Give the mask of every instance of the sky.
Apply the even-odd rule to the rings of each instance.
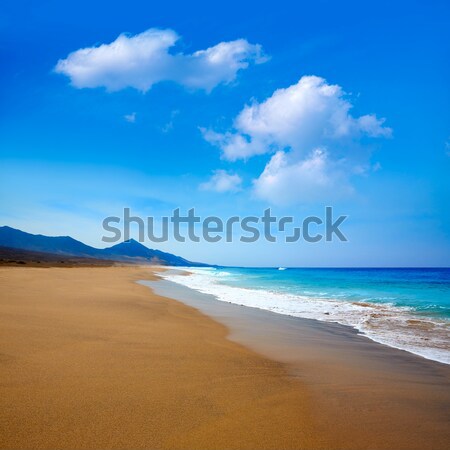
[[[248,266],[349,267],[450,266],[450,196],[449,57],[448,4],[444,2],[361,2],[355,1],[275,2],[170,2],[130,1],[123,3],[77,1],[74,5],[56,1],[31,2],[6,0],[0,18],[0,165],[0,223],[34,233],[70,236],[97,247],[104,247],[102,221],[107,216],[121,216],[127,207],[135,216],[161,218],[177,208],[184,212],[193,207],[201,217],[261,216],[268,207],[276,216],[292,216],[299,224],[307,216],[324,217],[325,206],[332,206],[335,214],[348,216],[341,228],[349,241],[286,243],[280,233],[276,242],[186,242],[143,243],[148,246],[212,264]]]

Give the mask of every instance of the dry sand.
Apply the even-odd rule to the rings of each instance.
[[[335,362],[331,350],[309,356],[306,342],[304,360],[295,361],[297,369],[294,373],[289,365],[274,361],[227,339],[229,329],[194,309],[154,293],[134,281],[151,278],[149,268],[130,267],[56,268],[2,267],[0,274],[0,448],[154,448],[217,449],[416,448],[445,449],[448,442],[448,396],[443,389],[448,381],[444,375],[429,377],[427,368],[414,382],[415,392],[408,386],[398,396],[394,396],[404,375],[391,370],[389,364],[376,365],[376,383],[357,368],[367,360],[355,354],[350,361]],[[327,403],[327,399],[338,386],[340,395]],[[415,414],[422,406],[427,408],[424,416]],[[392,426],[392,418],[398,418],[399,427]],[[396,414],[383,418],[382,410]],[[435,398],[442,391],[443,401]],[[386,434],[380,433],[385,422]],[[353,386],[353,378],[361,382]],[[429,387],[430,380],[437,385]]]
[[[316,440],[308,415],[308,396],[302,384],[288,377],[283,366],[262,357],[226,339],[227,329],[193,309],[171,300],[153,295],[147,287],[136,284],[135,280],[149,278],[149,270],[135,267],[86,268],[32,268],[0,267],[1,296],[0,303],[0,448],[259,448],[312,448]]]

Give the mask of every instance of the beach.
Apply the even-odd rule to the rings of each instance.
[[[274,314],[226,304],[220,305],[227,310],[202,309],[199,300],[186,298],[186,290],[170,296],[170,289],[160,290],[138,283],[143,280],[158,284],[158,269],[142,266],[76,267],[0,267],[0,324],[0,448],[150,448],[257,449],[268,448],[317,449],[321,448],[350,449],[446,449],[449,443],[450,372],[448,366],[380,345],[332,324],[278,317]]]
[[[227,329],[183,304],[150,294],[149,288],[135,284],[136,280],[149,278],[149,270],[135,267],[101,268],[1,268],[1,371],[0,448],[230,448],[283,447],[300,448],[315,441],[308,419],[308,398],[301,384],[289,378],[282,366],[226,340]]]

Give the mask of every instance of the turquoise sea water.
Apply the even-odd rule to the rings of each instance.
[[[450,269],[415,269],[374,269],[347,268],[341,269],[288,269],[284,270],[268,269],[226,268],[231,276],[223,279],[223,283],[239,287],[274,290],[279,292],[303,295],[315,298],[333,299],[341,301],[388,303],[393,305],[413,308],[417,314],[450,320]]]
[[[356,328],[361,333],[375,341],[420,355],[427,358],[450,364],[450,269],[366,269],[360,268],[346,269],[248,268],[189,268],[190,276],[166,275],[173,281],[215,296],[219,300],[268,310],[278,313],[330,322],[336,322]]]

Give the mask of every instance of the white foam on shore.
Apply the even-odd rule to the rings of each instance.
[[[229,286],[223,283],[230,274],[224,271],[207,268],[189,268],[189,274],[180,275],[167,272],[159,274],[165,279],[188,287],[197,291],[215,296],[218,300],[244,306],[258,308],[286,315],[337,323],[355,328],[362,334],[379,343],[410,352],[428,359],[443,363],[450,364],[450,326],[448,322],[419,316],[411,309],[386,303],[357,302],[319,298],[277,292],[273,291]]]

